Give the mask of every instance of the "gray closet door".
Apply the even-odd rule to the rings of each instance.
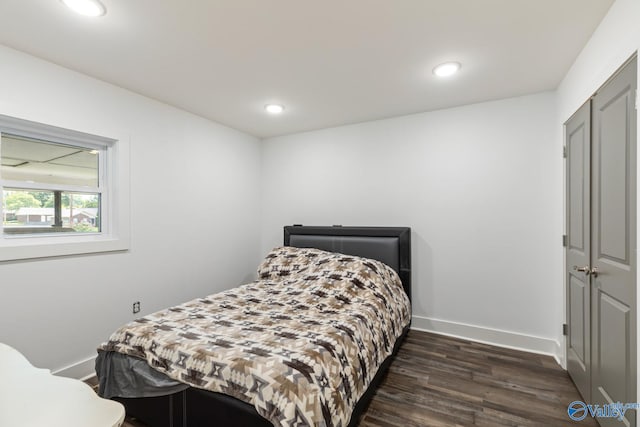
[[[636,118],[635,103],[638,59],[634,59],[596,93],[593,99],[592,118],[593,125],[592,146],[592,204],[591,209],[592,269],[592,304],[591,399],[594,404],[636,402],[636,210]],[[635,411],[629,410],[622,424],[615,418],[598,418],[602,426],[635,425]]]
[[[565,137],[567,154],[566,173],[566,214],[567,240],[566,263],[566,307],[568,330],[566,342],[567,350],[567,369],[583,398],[589,402],[591,390],[590,330],[591,294],[589,277],[590,273],[590,245],[591,241],[590,196],[591,126],[591,104],[588,100],[569,120],[565,125]]]

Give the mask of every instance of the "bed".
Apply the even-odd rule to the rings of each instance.
[[[284,230],[284,246],[271,251],[260,266],[256,282],[202,298],[138,319],[115,332],[99,349],[96,364],[101,396],[117,400],[124,404],[129,415],[153,427],[248,426],[299,426],[310,425],[340,427],[356,426],[410,326],[411,268],[410,228],[404,227],[321,227],[287,226]]]

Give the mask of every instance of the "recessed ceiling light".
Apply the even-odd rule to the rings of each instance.
[[[270,113],[274,114],[278,114],[283,112],[284,110],[284,106],[277,104],[269,104],[265,105],[265,110]]]
[[[77,13],[87,16],[96,17],[102,16],[106,14],[106,9],[104,5],[98,0],[61,0],[65,5]]]
[[[450,76],[454,74],[460,70],[461,64],[457,62],[450,62],[444,63],[439,65],[432,70],[434,74],[439,77],[445,77]]]

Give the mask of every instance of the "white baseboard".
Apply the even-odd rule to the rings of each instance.
[[[411,329],[419,330],[465,339],[473,341],[507,348],[553,356],[562,367],[564,360],[562,348],[560,343],[553,339],[540,337],[478,326],[413,315],[412,320],[412,324]]]
[[[63,368],[52,371],[52,374],[65,377],[82,380],[85,380],[95,375],[95,361],[97,356],[91,356],[91,357],[68,366]]]
[[[565,354],[566,356],[565,346],[565,342],[564,340],[560,342],[556,341],[555,344],[555,356],[554,356],[562,368],[566,370],[566,361]]]

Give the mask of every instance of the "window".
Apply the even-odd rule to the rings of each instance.
[[[128,151],[123,141],[116,140],[7,117],[0,115],[0,193],[1,205],[0,261],[128,249]]]
[[[54,143],[7,133],[2,133],[0,143],[0,175],[3,185],[2,197],[3,227],[4,235],[21,235],[66,232],[100,232],[100,203],[104,188],[99,165],[105,154],[104,147],[98,149],[73,145]]]

